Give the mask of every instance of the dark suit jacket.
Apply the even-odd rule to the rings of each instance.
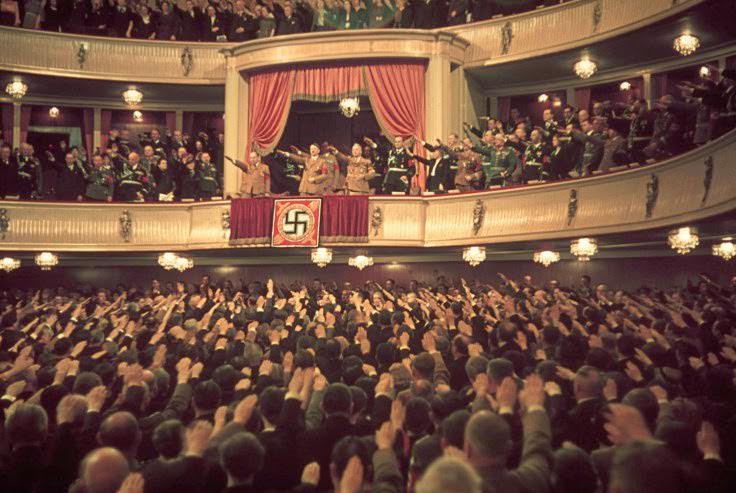
[[[350,422],[348,416],[334,415],[325,417],[320,426],[310,430],[306,430],[299,438],[300,471],[304,465],[316,460],[320,465],[321,471],[329,471],[329,467],[332,450],[335,444],[344,437],[350,435],[354,434],[354,427]],[[330,474],[320,474],[320,481],[318,486],[318,490],[329,489],[331,485]]]
[[[84,195],[85,189],[85,179],[82,173],[76,165],[71,171],[65,163],[58,168],[56,187],[56,196],[58,200],[77,200],[78,195]]]
[[[253,484],[255,491],[276,490],[288,490],[299,484],[301,470],[298,469],[299,459],[297,447],[297,437],[304,428],[301,407],[301,402],[297,399],[285,399],[275,430],[259,432],[258,437],[266,451],[263,468],[256,476]]]
[[[145,493],[195,493],[201,491],[204,486],[205,468],[205,460],[199,457],[181,457],[171,461],[166,461],[159,459],[153,460],[144,465],[142,473],[145,481]]]
[[[553,459],[551,444],[551,436],[550,421],[545,411],[526,412],[522,420],[524,433],[522,455],[519,467],[513,470],[507,470],[504,465],[485,468],[478,470],[483,482],[483,491],[487,493],[508,493],[539,492],[548,491],[549,476]]]
[[[560,427],[559,434],[555,442],[556,444],[560,444],[565,441],[570,441],[574,443],[584,450],[589,453],[604,442],[606,435],[603,425],[604,421],[601,415],[601,410],[604,404],[603,399],[590,399],[577,404],[562,418],[564,421]]]

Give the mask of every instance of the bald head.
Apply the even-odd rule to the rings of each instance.
[[[98,441],[102,447],[112,447],[120,451],[129,457],[135,457],[140,437],[140,433],[137,419],[130,412],[116,412],[105,419],[101,424],[98,435]]]
[[[108,447],[103,447],[90,452],[85,458],[82,463],[81,477],[89,493],[115,493],[119,488],[122,483],[129,472],[129,467],[128,462],[124,455],[114,448]]]
[[[472,467],[465,462],[459,459],[450,457],[442,457],[431,464],[417,485],[416,490],[417,493],[481,493],[482,489],[481,484],[481,479]]]
[[[505,463],[506,457],[511,447],[511,430],[506,421],[498,415],[489,411],[482,411],[473,415],[466,425],[464,439],[464,450],[473,464]]]

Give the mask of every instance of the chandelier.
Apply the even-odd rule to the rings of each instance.
[[[59,108],[55,107],[51,107],[49,110],[49,116],[50,118],[55,119],[59,117],[60,113],[60,112]]]
[[[583,79],[587,79],[596,73],[597,69],[597,64],[588,58],[586,57],[575,63],[574,67],[574,71],[579,77]]]
[[[540,103],[544,103],[548,101],[549,99],[549,95],[545,93],[538,95],[538,102]]]
[[[546,267],[560,260],[560,255],[558,252],[548,251],[538,251],[540,252],[535,252],[533,258],[534,262],[540,263]]]
[[[135,89],[129,89],[122,93],[123,99],[127,105],[133,107],[138,105],[142,103],[143,97],[143,93]]]
[[[595,255],[597,253],[598,249],[596,240],[589,238],[580,238],[571,242],[570,249],[571,254],[577,257],[579,261],[589,261],[591,256]]]
[[[141,111],[136,110],[136,111],[133,112],[133,117],[134,121],[138,122],[142,122],[143,120],[143,115]]]
[[[486,251],[485,247],[473,246],[463,249],[463,260],[467,262],[470,265],[474,267],[478,265],[486,259]]]
[[[672,248],[679,254],[686,254],[688,253],[699,245],[699,237],[696,230],[694,228],[684,227],[669,233],[668,238],[668,245]]]
[[[166,270],[171,270],[175,268],[178,257],[178,255],[174,253],[170,252],[166,252],[159,255],[158,260],[158,264]]]
[[[42,270],[46,271],[50,270],[54,266],[58,265],[59,261],[57,256],[50,252],[41,252],[35,256],[35,262]]]
[[[20,99],[24,97],[29,87],[20,80],[16,80],[7,84],[6,89],[6,93],[15,99]]]
[[[348,261],[348,265],[351,266],[356,267],[357,269],[362,271],[365,267],[372,266],[374,262],[373,258],[363,255],[358,255],[354,257],[349,257]]]
[[[679,53],[683,56],[687,56],[692,54],[699,48],[700,44],[700,40],[699,38],[688,33],[689,34],[683,34],[674,39],[673,48]]]
[[[325,267],[328,264],[332,261],[333,253],[331,249],[327,248],[320,247],[312,250],[311,255],[311,261],[321,268]]]
[[[4,258],[0,259],[0,267],[3,271],[8,272],[12,271],[20,267],[21,263],[20,260],[9,257]]]
[[[631,90],[631,83],[628,81],[623,81],[619,86],[620,90],[623,91],[627,91]]]
[[[723,238],[721,243],[713,245],[712,250],[713,255],[718,256],[726,260],[730,260],[736,256],[736,245],[732,241],[731,237]]]
[[[360,110],[359,100],[356,96],[351,98],[344,98],[340,101],[339,106],[341,113],[347,118],[351,118],[358,114]]]
[[[192,258],[177,256],[175,263],[174,268],[180,272],[182,272],[193,267],[194,263]]]

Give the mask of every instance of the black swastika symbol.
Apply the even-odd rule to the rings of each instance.
[[[310,225],[310,217],[308,213],[302,210],[292,209],[287,212],[283,224],[283,232],[288,235],[301,236],[305,235]]]

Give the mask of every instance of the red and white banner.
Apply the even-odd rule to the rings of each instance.
[[[313,248],[319,245],[321,211],[321,198],[300,198],[298,199],[278,199],[274,200],[272,231],[272,247],[309,247]]]

